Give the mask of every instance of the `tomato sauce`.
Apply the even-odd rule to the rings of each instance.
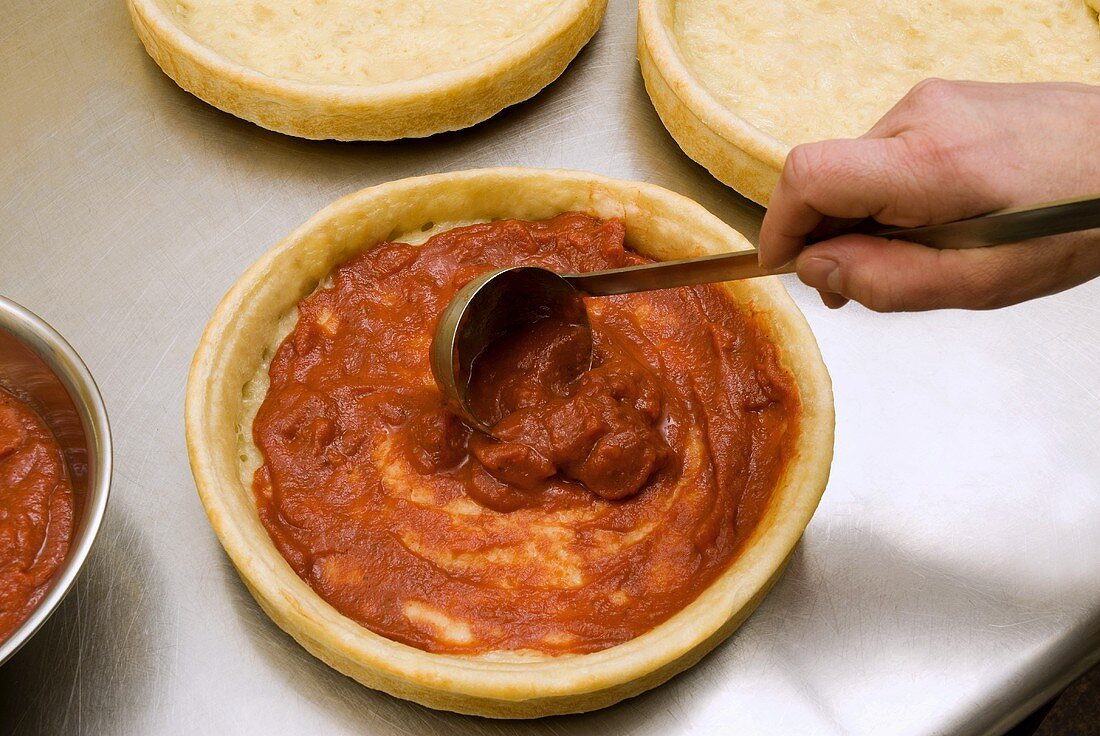
[[[61,449],[44,422],[33,409],[0,388],[0,641],[4,641],[24,622],[47,591],[50,582],[67,554],[73,525],[73,490]]]
[[[614,268],[646,261],[624,248],[624,225],[570,212],[544,222],[500,221],[457,228],[434,236],[421,246],[385,242],[338,266],[327,284],[300,302],[298,322],[271,359],[269,389],[253,423],[253,438],[264,459],[253,481],[260,518],[291,567],[337,610],[383,636],[432,652],[471,654],[510,650],[555,654],[598,651],[640,635],[684,608],[731,564],[759,518],[789,458],[800,410],[797,387],[762,328],[719,287],[705,286],[587,300],[595,348],[592,370],[577,371],[577,328],[547,319],[494,345],[477,362],[472,388],[475,410],[493,424],[492,437],[471,430],[446,408],[430,372],[427,351],[440,313],[460,286],[491,268],[528,264],[564,272]]]

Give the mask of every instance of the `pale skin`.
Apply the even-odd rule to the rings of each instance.
[[[992,309],[1059,292],[1100,276],[1100,231],[1094,230],[987,248],[940,251],[908,242],[848,234],[805,247],[807,235],[864,217],[897,226],[918,226],[968,217],[1003,208],[1100,193],[1100,87],[1070,83],[1002,84],[932,80],[918,84],[861,138],[799,145],[790,151],[760,231],[760,261],[766,267],[775,268],[796,259],[798,278],[820,292],[825,305],[838,309],[852,299],[875,311],[917,311],[941,308]]]

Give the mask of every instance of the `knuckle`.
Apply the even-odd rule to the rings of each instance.
[[[934,108],[948,107],[956,102],[961,88],[957,83],[940,78],[933,77],[924,79],[916,84],[907,95],[919,105]]]
[[[845,157],[835,155],[835,147],[828,141],[798,145],[788,155],[783,174],[786,180],[786,184],[799,194],[803,201],[817,203],[829,199],[829,193],[836,187],[837,181],[847,175]]]
[[[794,147],[788,154],[783,171],[783,176],[795,190],[801,192],[815,180],[819,166],[820,156],[813,144],[803,144]]]

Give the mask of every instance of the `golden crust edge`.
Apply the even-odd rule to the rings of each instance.
[[[199,494],[218,538],[264,611],[315,656],[367,686],[432,707],[491,717],[527,718],[597,709],[643,692],[692,665],[737,628],[773,585],[816,507],[827,482],[832,453],[833,411],[830,381],[809,326],[778,280],[766,279],[728,285],[739,302],[772,318],[767,323],[798,383],[803,407],[797,450],[766,513],[741,554],[728,571],[675,617],[630,642],[593,654],[516,663],[431,654],[386,639],[341,616],[296,575],[275,548],[259,520],[251,493],[236,476],[236,424],[240,414],[240,388],[250,378],[277,320],[341,260],[377,241],[414,229],[422,222],[512,216],[535,219],[571,209],[624,218],[632,245],[654,257],[670,258],[748,247],[743,238],[695,202],[653,185],[615,180],[581,172],[522,169],[486,169],[400,180],[359,191],[326,207],[260,258],[226,294],[203,334],[189,375],[185,409],[188,450]]]
[[[673,0],[638,0],[637,54],[647,92],[663,124],[685,154],[705,168],[718,180],[759,204],[767,205],[791,147],[759,129],[717,101],[694,76],[678,53],[670,31]],[[1100,0],[1083,0],[1087,6],[1100,13]]]
[[[685,154],[708,170],[718,180],[759,204],[767,205],[790,147],[760,130],[716,101],[696,79],[678,53],[670,32],[672,0],[639,0],[638,13],[637,54],[646,90],[664,126]]]
[[[473,65],[408,81],[369,86],[309,84],[270,77],[230,60],[189,36],[165,15],[154,0],[126,0],[132,24],[147,53],[177,85],[216,108],[276,132],[309,139],[384,140],[425,136],[469,127],[531,97],[558,78],[600,27],[608,0],[564,0],[558,10],[523,38]]]

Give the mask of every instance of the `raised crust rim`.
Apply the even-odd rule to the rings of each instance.
[[[339,263],[372,244],[418,230],[422,224],[506,217],[542,219],[571,209],[624,220],[629,245],[652,258],[666,259],[748,248],[747,240],[694,201],[651,184],[617,180],[577,171],[501,168],[466,171],[399,180],[362,190],[330,204],[271,249],[244,273],[222,300],[202,336],[188,378],[185,412],[188,451],[199,494],[221,543],[264,611],[311,653],[362,684],[432,707],[485,716],[521,718],[593,710],[650,689],[693,664],[736,629],[773,585],[814,512],[825,487],[831,462],[834,422],[831,383],[810,328],[778,279],[770,278],[726,284],[737,303],[757,315],[780,347],[781,358],[796,378],[802,405],[796,449],[765,513],[741,553],[728,570],[682,611],[640,637],[598,653],[516,662],[428,653],[381,637],[338,613],[296,575],[275,547],[259,519],[252,493],[239,479],[237,446],[244,383],[251,379],[281,318]]]
[[[181,87],[219,109],[272,130],[309,139],[382,140],[425,136],[471,126],[518,102],[528,99],[558,77],[598,29],[608,0],[561,0],[555,10],[533,30],[476,63],[407,80],[374,85],[317,84],[271,77],[227,58],[187,34],[155,0],[126,0],[132,23],[146,50],[162,70]]]

